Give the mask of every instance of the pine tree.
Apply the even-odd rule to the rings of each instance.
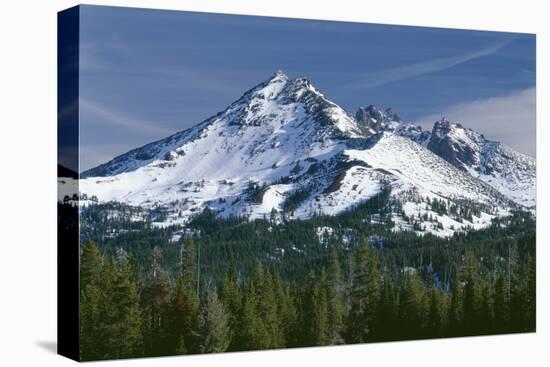
[[[186,317],[186,305],[187,297],[185,294],[182,278],[179,278],[176,282],[175,290],[171,302],[169,333],[170,342],[174,344],[173,349],[175,354],[187,354],[188,352],[185,342],[184,324]]]
[[[425,327],[426,317],[427,312],[426,308],[427,304],[421,279],[417,272],[405,273],[404,283],[400,298],[399,315],[400,325],[402,329],[402,336],[405,338],[416,338],[421,337]]]
[[[185,255],[183,260],[182,273],[182,287],[187,299],[184,304],[183,317],[183,336],[185,345],[187,352],[192,354],[200,352],[199,309],[199,296],[197,293],[197,277],[198,271],[196,246],[194,240],[186,240],[184,243]]]
[[[199,351],[200,334],[199,329],[200,329],[199,322],[199,303],[195,292],[193,288],[184,288],[187,295],[186,302],[184,303],[183,320],[183,334],[186,348],[188,353],[198,353]]]
[[[80,287],[82,291],[88,285],[96,285],[98,284],[102,262],[101,255],[94,241],[87,241],[84,246],[82,250],[82,254],[80,260]]]
[[[100,280],[102,268],[101,255],[97,247],[94,242],[89,241],[84,245],[80,266],[80,324],[81,358],[84,360],[90,360],[102,358],[102,354],[101,346],[102,342],[98,327],[101,321],[102,291],[100,287]]]
[[[217,353],[226,351],[229,345],[230,340],[229,335],[229,320],[222,304],[218,298],[216,290],[211,286],[206,289],[204,300],[201,306],[200,319],[200,337],[201,335],[200,349],[201,353]]]
[[[495,332],[499,333],[506,332],[508,329],[509,319],[508,302],[506,282],[502,274],[498,278],[495,284],[494,297],[494,304],[495,326]]]
[[[534,257],[530,253],[527,257],[526,264],[524,269],[524,273],[526,274],[525,299],[525,331],[535,331],[536,327],[536,262]]]
[[[376,257],[369,247],[367,242],[363,242],[357,249],[355,260],[352,286],[350,298],[351,298],[351,306],[348,324],[348,335],[347,340],[351,343],[360,343],[368,341],[373,338],[373,328],[375,324],[376,313],[379,301],[380,293],[380,277]]]
[[[343,297],[341,277],[341,270],[336,251],[333,247],[330,255],[328,280],[325,291],[327,295],[328,305],[328,317],[330,340],[330,344],[342,344],[344,341],[343,334],[345,311],[345,307],[343,303]]]
[[[137,286],[133,280],[135,278],[134,271],[130,261],[124,260],[119,266],[115,283],[113,285],[112,302],[115,310],[114,321],[110,326],[111,331],[109,341],[111,347],[114,352],[112,356],[116,358],[127,358],[139,356],[141,355],[143,335],[142,334],[143,318],[139,302],[140,298]]]
[[[389,274],[385,274],[384,277],[377,315],[377,335],[376,340],[386,341],[396,337],[395,336],[399,334],[400,327],[398,320],[399,303],[395,293],[394,286]]]
[[[296,342],[295,333],[297,325],[297,310],[295,306],[294,300],[290,293],[289,286],[284,285],[278,273],[274,271],[273,275],[274,285],[277,302],[278,323],[282,338],[282,345],[288,347],[296,346]]]
[[[323,268],[320,279],[320,285],[316,292],[315,325],[315,345],[330,345],[332,341],[332,338],[329,321],[329,303],[328,305],[329,287],[326,273]]]
[[[185,287],[189,289],[190,288],[196,289],[197,283],[196,284],[198,271],[197,260],[197,251],[195,242],[191,239],[189,239],[184,242],[184,251],[182,261],[182,275]]]
[[[99,334],[98,345],[99,354],[101,359],[111,359],[116,357],[115,352],[116,344],[113,343],[112,338],[113,332],[112,325],[116,323],[118,314],[116,308],[117,307],[113,301],[113,294],[117,275],[115,263],[113,258],[109,256],[104,262],[100,277],[101,300],[99,321],[96,327]]]
[[[145,323],[147,332],[145,346],[145,353],[148,355],[168,355],[174,352],[170,345],[169,336],[170,321],[168,276],[163,266],[163,256],[160,247],[155,247],[151,255],[150,271],[147,277],[147,285],[144,291],[145,309]]]
[[[122,358],[141,355],[142,331],[142,316],[139,302],[140,298],[137,285],[134,280],[135,276],[134,271],[129,261],[122,262],[117,269],[113,258],[108,258],[97,272],[92,272],[90,264],[97,263],[97,253],[91,246],[87,246],[87,254],[83,259],[85,271],[85,283],[94,279],[91,284],[86,284],[81,301],[81,329],[83,337],[82,356],[83,360]]]
[[[482,287],[481,294],[481,299],[479,323],[478,333],[485,334],[493,333],[492,332],[494,328],[494,317],[495,319],[494,310],[494,305],[492,292],[490,287],[487,284]]]
[[[237,350],[257,350],[269,348],[270,342],[270,338],[266,328],[259,314],[258,299],[258,295],[256,289],[256,284],[260,282],[263,274],[257,265],[256,274],[253,279],[243,298],[241,311],[239,319],[239,326],[237,337]]]
[[[222,290],[222,302],[228,315],[229,333],[230,343],[228,349],[229,351],[236,350],[236,332],[239,326],[238,323],[239,315],[241,311],[241,299],[237,285],[237,273],[234,261],[230,262],[229,270],[225,273]]]
[[[429,304],[429,311],[427,329],[427,335],[431,337],[438,337],[442,335],[443,322],[444,314],[444,306],[443,295],[439,289],[435,287],[433,280],[429,284],[428,290]]]
[[[234,350],[242,351],[245,350],[253,350],[257,344],[252,339],[256,337],[256,329],[259,323],[256,313],[256,306],[255,293],[252,288],[248,288],[243,298],[238,321],[239,328],[235,330],[235,335],[232,343]]]
[[[263,279],[257,283],[258,301],[258,312],[269,337],[269,340],[267,348],[280,348],[284,346],[284,336],[279,326],[278,312],[273,279],[271,272],[267,271],[263,275]]]
[[[466,276],[463,294],[463,324],[464,332],[468,335],[475,334],[479,326],[479,316],[478,318],[480,304],[478,288],[477,289],[475,274],[477,270],[475,259],[471,253],[467,253],[466,256]]]
[[[456,336],[461,335],[462,331],[463,300],[462,293],[462,286],[459,275],[458,268],[453,274],[451,285],[451,297],[449,309],[448,314],[449,326],[448,334],[451,336]]]
[[[301,297],[301,318],[300,323],[302,326],[302,336],[300,346],[312,346],[317,345],[318,339],[318,326],[317,319],[318,315],[317,306],[318,298],[317,280],[315,272],[312,269],[309,273],[306,279],[306,283]]]
[[[517,284],[520,282],[516,279],[515,279],[510,298],[509,311],[509,328],[516,332],[520,332],[525,331],[526,307],[526,290],[524,284]]]

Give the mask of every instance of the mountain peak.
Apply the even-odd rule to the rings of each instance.
[[[442,128],[440,127],[449,128],[455,127],[457,128],[464,129],[464,128],[460,123],[451,121],[449,120],[444,116],[439,120],[437,120],[434,124],[434,128]]]
[[[402,122],[401,118],[395,113],[391,107],[388,107],[384,112],[388,121],[391,121]]]
[[[372,118],[381,120],[383,116],[382,112],[375,105],[371,104],[366,107],[360,106],[362,107],[359,107],[356,113],[356,117],[363,122],[365,122],[368,118]]]
[[[374,104],[370,104],[365,108],[363,108],[367,111],[374,113],[381,113],[380,109],[375,105]]]
[[[489,142],[482,134],[464,126],[460,123],[448,120],[445,116],[434,123],[431,134],[433,139],[439,140],[448,139],[455,141],[465,142],[469,144],[480,144],[485,142]]]
[[[269,80],[270,82],[277,81],[288,81],[289,78],[288,77],[283,71],[279,69],[273,74]]]
[[[383,111],[375,105],[371,104],[366,107],[359,107],[356,113],[355,117],[358,123],[375,131],[375,132],[386,131],[391,131],[395,130],[401,121],[399,117],[396,115],[390,107]]]
[[[306,77],[301,76],[289,81],[289,85],[287,89],[288,95],[293,96],[297,100],[301,98],[306,92],[313,92],[317,95],[322,96],[315,88],[312,84]]]
[[[441,119],[435,122],[431,133],[431,137],[427,147],[432,151],[456,167],[462,170],[467,170],[471,168],[479,169],[481,162],[481,153],[483,144],[488,143],[482,135],[470,129],[463,127],[460,123],[449,121],[446,117],[442,117]]]

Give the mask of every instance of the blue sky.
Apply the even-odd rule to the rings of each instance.
[[[106,7],[82,6],[81,11],[80,66],[81,170],[88,169],[130,149],[192,126],[216,113],[241,96],[244,91],[270,77],[276,70],[281,69],[290,77],[305,76],[330,99],[353,114],[359,106],[371,104],[393,108],[405,121],[418,122],[429,128],[438,117],[445,116],[450,120],[459,119],[463,124],[529,155],[535,156],[535,35],[319,21]]]

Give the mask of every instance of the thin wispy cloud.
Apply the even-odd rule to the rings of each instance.
[[[120,111],[115,110],[99,103],[85,98],[80,98],[80,115],[86,115],[87,119],[100,123],[102,120],[110,124],[139,132],[162,136],[175,132],[173,130],[169,129],[154,121],[144,120]]]
[[[250,88],[266,79],[277,69],[283,69],[290,77],[305,76],[330,99],[353,112],[358,106],[372,103],[393,108],[402,116],[412,120],[466,100],[512,92],[535,84],[535,35],[388,26],[369,24],[263,18],[194,13],[134,12],[130,18],[123,9],[103,7],[84,7],[81,16],[80,62],[81,118],[80,131],[82,147],[87,147],[84,169],[101,163],[128,150],[162,138],[195,125],[225,108]],[[476,59],[488,62],[467,62]],[[366,45],[364,40],[376,40]]]
[[[460,123],[467,128],[471,128],[483,134],[489,139],[499,141],[520,152],[535,157],[536,153],[535,135],[536,131],[536,91],[533,87],[514,92],[507,95],[461,103],[442,109],[441,113],[425,116],[418,119],[417,123],[427,129],[431,129],[435,121],[444,116],[451,121]]]
[[[496,43],[488,47],[471,52],[461,54],[456,56],[440,58],[414,64],[402,66],[395,68],[367,75],[366,79],[363,83],[359,83],[353,86],[355,88],[368,89],[381,86],[390,83],[398,81],[445,70],[472,60],[491,55],[495,53],[513,41],[513,37]]]

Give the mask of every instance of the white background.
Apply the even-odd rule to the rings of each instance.
[[[56,328],[56,12],[77,4],[73,1],[53,0],[29,1],[2,1],[0,25],[0,125],[0,366],[68,365],[75,363],[55,354]],[[549,112],[550,97],[548,92],[550,67],[548,13],[544,1],[422,0],[326,1],[284,0],[158,1],[94,1],[95,4],[120,5],[231,13],[416,25],[537,33],[537,126],[538,188],[538,325],[536,334],[392,343],[279,351],[237,353],[208,356],[175,357],[96,363],[122,366],[131,365],[182,366],[276,366],[317,365],[321,366],[350,365],[373,365],[516,366],[547,366],[550,362],[550,304],[548,230],[548,178]]]

